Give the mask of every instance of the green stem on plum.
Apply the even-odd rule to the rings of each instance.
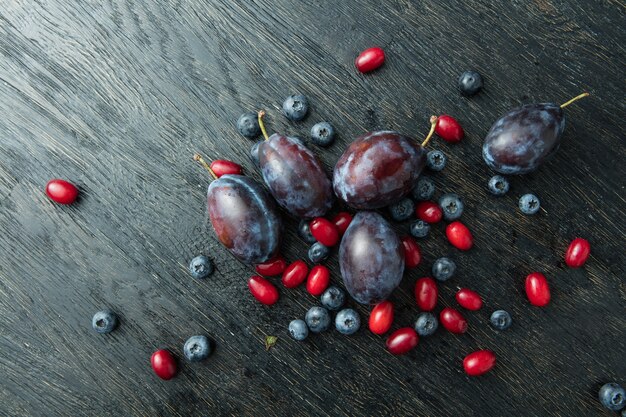
[[[565,108],[566,107],[574,102],[579,100],[590,95],[589,93],[585,92],[579,95],[560,105],[561,108]]]
[[[269,137],[266,130],[262,119],[265,115],[265,111],[264,110],[260,110],[258,113],[258,122],[263,135],[266,141],[270,138]]]
[[[213,171],[208,163],[204,160],[200,154],[196,153],[193,157],[194,161],[196,161],[207,170],[212,177],[213,180],[216,180],[218,178],[214,171]]]
[[[433,115],[430,119],[431,125],[430,131],[429,132],[425,140],[422,142],[421,146],[423,147],[427,146],[433,135],[435,131],[436,124],[437,124],[438,117]]]

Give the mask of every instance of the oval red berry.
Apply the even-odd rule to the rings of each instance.
[[[450,243],[458,249],[465,251],[471,249],[473,245],[473,237],[471,233],[467,227],[463,223],[456,221],[449,224],[446,228],[446,235]]]
[[[385,53],[381,48],[377,47],[373,47],[365,50],[361,52],[355,61],[355,65],[359,72],[364,73],[370,72],[382,66],[385,60]]]
[[[282,281],[283,285],[287,288],[294,288],[300,285],[306,279],[308,272],[308,267],[305,262],[301,260],[297,260],[288,266],[283,273],[282,277]]]
[[[453,143],[459,142],[464,136],[464,132],[462,128],[458,122],[452,117],[447,115],[442,115],[438,117],[435,129],[435,133],[446,141]]]
[[[329,247],[335,246],[339,240],[339,232],[335,224],[324,218],[319,217],[312,220],[309,225],[311,233],[316,240],[326,246]]]
[[[73,184],[67,181],[60,179],[53,179],[48,182],[46,186],[46,193],[50,199],[60,204],[71,204],[75,202],[78,196],[79,192],[77,187]]]
[[[525,283],[525,289],[529,302],[534,306],[543,307],[549,304],[551,297],[549,286],[546,278],[543,274],[536,272],[527,275]]]
[[[578,268],[583,266],[586,262],[589,256],[590,252],[590,246],[589,242],[585,239],[581,238],[575,238],[570,244],[565,254],[565,261],[567,265],[571,268]]]
[[[272,305],[276,303],[279,298],[279,294],[277,289],[271,282],[264,278],[259,276],[252,276],[248,281],[248,286],[250,291],[254,297],[256,299],[260,302],[265,305]]]
[[[475,311],[479,310],[483,306],[483,302],[481,296],[476,292],[472,290],[466,288],[462,288],[457,292],[455,297],[458,303],[464,308],[468,310]]]
[[[421,261],[421,251],[419,246],[413,237],[406,236],[401,239],[403,245],[405,258],[405,266],[409,268],[413,268],[419,265]]]
[[[322,294],[327,288],[329,284],[330,280],[330,274],[329,270],[326,266],[322,265],[315,265],[311,270],[309,274],[307,279],[306,288],[309,293],[314,296],[318,296]]]
[[[446,307],[440,313],[440,321],[445,328],[452,333],[459,334],[466,333],[468,325],[466,320],[460,312],[452,308]]]
[[[275,276],[279,275],[283,273],[286,267],[286,261],[282,256],[278,255],[264,263],[255,265],[255,269],[258,274],[264,276]]]
[[[428,223],[436,223],[441,221],[443,214],[442,209],[436,203],[429,201],[424,201],[417,204],[416,209],[416,216],[420,219]]]
[[[210,164],[211,169],[215,174],[218,178],[224,175],[240,175],[242,172],[242,168],[240,165],[228,160],[215,160]]]
[[[379,335],[386,333],[391,327],[394,317],[394,306],[392,302],[388,301],[383,301],[375,306],[370,314],[369,321],[369,328],[372,333]]]
[[[174,357],[169,350],[162,349],[154,352],[151,357],[151,365],[153,370],[158,377],[164,380],[170,380],[176,375],[177,371],[177,365],[176,361]]]
[[[352,221],[352,217],[349,213],[345,212],[340,212],[333,218],[332,223],[334,223],[340,235],[343,235]]]
[[[495,354],[491,351],[487,350],[480,350],[469,354],[464,358],[463,362],[463,366],[465,371],[467,375],[472,376],[478,376],[482,375],[491,370],[494,366],[496,362],[496,358]]]
[[[435,280],[429,277],[424,277],[416,280],[415,290],[415,294],[416,302],[420,310],[425,311],[432,311],[435,307],[437,302],[438,294],[438,288]]]
[[[415,330],[409,327],[405,327],[397,330],[389,336],[386,342],[387,351],[395,355],[402,355],[407,353],[418,345],[419,337]]]

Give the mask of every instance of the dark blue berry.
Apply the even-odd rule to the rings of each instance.
[[[462,95],[467,96],[472,96],[478,93],[482,89],[483,85],[483,81],[482,77],[478,72],[474,71],[465,71],[459,76],[458,83],[458,87]]]
[[[510,315],[507,311],[503,310],[497,310],[492,313],[490,319],[491,325],[498,330],[505,330],[510,327],[512,323],[512,319]]]
[[[454,274],[456,270],[456,264],[450,259],[446,257],[442,257],[435,261],[432,267],[432,273],[435,279],[439,281],[446,281],[451,278]]]
[[[293,121],[299,121],[303,119],[306,115],[308,111],[308,102],[307,98],[303,95],[292,95],[287,98],[283,104],[283,112],[287,118]]]
[[[250,112],[241,115],[237,122],[237,128],[242,135],[247,138],[252,139],[258,137],[261,132],[260,127],[258,122],[258,118],[257,114]]]
[[[320,301],[323,306],[330,310],[337,310],[343,306],[345,299],[345,292],[339,288],[335,286],[330,286],[321,296]]]
[[[307,312],[305,317],[305,321],[310,331],[314,333],[317,333],[325,331],[329,328],[330,322],[330,316],[329,312],[326,308],[320,307],[315,306],[310,308]]]
[[[444,169],[446,164],[446,156],[442,151],[438,150],[432,150],[427,153],[427,166],[430,170],[435,171],[440,171]]]
[[[300,319],[296,319],[291,321],[288,328],[290,334],[293,339],[300,341],[304,340],[308,337],[309,329],[304,321]]]
[[[404,198],[398,202],[389,206],[388,208],[391,216],[393,220],[398,221],[403,221],[409,219],[412,215],[415,209],[414,202],[408,198]]]
[[[429,336],[433,334],[437,330],[438,326],[438,321],[436,317],[432,314],[427,312],[422,312],[418,317],[415,323],[415,330],[419,336]]]
[[[259,156],[259,145],[264,141],[260,141],[251,146],[250,153],[249,155],[251,160],[256,167],[260,167]]]
[[[191,362],[196,362],[201,361],[205,359],[210,355],[212,350],[210,341],[206,336],[202,335],[196,335],[190,337],[185,343],[183,348],[184,356]]]
[[[207,256],[201,255],[192,259],[190,263],[189,268],[192,277],[199,279],[204,279],[211,275],[214,271],[214,267],[212,262]]]
[[[488,183],[488,188],[491,194],[498,196],[501,196],[505,194],[509,191],[510,186],[508,180],[504,177],[500,175],[495,175],[491,177]]]
[[[334,142],[335,136],[335,132],[333,127],[330,123],[326,122],[319,122],[314,125],[311,129],[311,139],[313,143],[319,146],[324,147],[330,146]]]
[[[443,212],[444,219],[451,221],[460,218],[462,214],[464,209],[464,205],[462,201],[458,195],[453,193],[447,193],[440,197],[438,204],[441,208]]]
[[[112,332],[116,328],[118,324],[118,320],[117,316],[114,312],[109,309],[105,309],[96,313],[95,313],[92,319],[92,327],[96,332],[104,334]]]
[[[540,201],[535,195],[531,194],[526,194],[519,198],[519,208],[523,213],[528,215],[532,215],[538,212],[540,207]]]
[[[616,383],[607,383],[600,388],[599,393],[599,399],[603,406],[610,410],[614,411],[618,411],[626,406],[626,392],[621,386]]]
[[[318,241],[314,238],[310,230],[309,221],[305,219],[302,219],[299,224],[298,229],[298,235],[307,243],[312,244]]]
[[[312,263],[319,263],[328,258],[330,254],[330,248],[324,245],[319,242],[315,242],[308,250],[308,257]]]
[[[424,176],[420,176],[415,186],[412,191],[412,197],[417,201],[425,201],[430,200],[433,196],[436,188],[434,182],[430,177]]]
[[[410,231],[411,235],[417,238],[422,238],[426,237],[429,233],[431,226],[426,222],[422,220],[418,220],[410,224]]]
[[[359,313],[352,309],[344,309],[337,313],[335,320],[335,326],[337,330],[341,333],[345,335],[349,335],[353,334],[359,330],[360,326],[360,318]]]

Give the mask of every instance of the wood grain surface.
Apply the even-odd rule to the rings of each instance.
[[[447,1],[131,0],[2,0],[0,14],[0,415],[185,415],[572,416],[605,415],[596,397],[599,386],[611,380],[626,385],[625,139],[625,5],[609,0]],[[447,169],[434,176],[439,192],[457,192],[467,204],[463,220],[473,230],[476,248],[462,254],[445,242],[442,223],[421,243],[425,261],[407,275],[392,297],[397,306],[395,327],[412,325],[417,315],[412,286],[438,256],[452,256],[460,267],[457,276],[441,287],[441,305],[455,305],[453,294],[460,285],[478,290],[486,300],[483,310],[468,315],[470,330],[459,337],[440,331],[405,357],[393,357],[384,350],[384,339],[363,330],[348,338],[331,331],[298,343],[289,338],[286,325],[318,302],[303,289],[281,291],[281,301],[271,309],[254,302],[245,283],[252,270],[236,262],[215,239],[206,215],[207,175],[190,160],[193,152],[242,162],[248,175],[261,179],[247,156],[252,142],[238,135],[234,122],[243,111],[267,108],[269,129],[306,138],[315,121],[333,122],[340,136],[331,149],[314,148],[329,173],[343,150],[356,136],[370,129],[389,128],[423,138],[431,114],[451,113],[463,124],[467,137],[457,146],[435,139],[434,144],[449,156]],[[489,196],[485,189],[490,173],[479,155],[483,137],[499,115],[520,104],[541,101],[562,102],[586,90],[592,96],[568,108],[566,132],[558,155],[533,175],[511,178],[512,191],[502,199]],[[523,292],[524,276],[533,271],[545,272],[553,289],[553,302],[545,309],[530,308]],[[499,362],[492,373],[472,380],[462,372],[461,358],[480,347],[495,350]],[[149,357],[159,347],[169,347],[180,359],[180,375],[170,382],[160,381],[151,371]],[[80,203],[67,207],[50,202],[43,191],[48,179],[65,178],[81,187]],[[189,366],[180,353],[187,337],[199,333],[210,335],[217,347],[211,359]],[[353,60],[361,50],[374,44],[385,48],[387,61],[382,69],[365,77],[354,70]],[[291,124],[278,112],[284,97],[297,92],[308,95],[312,109],[306,121]],[[563,251],[576,235],[589,239],[593,252],[586,267],[572,271],[563,264]],[[472,99],[459,96],[455,78],[467,68],[475,68],[485,76],[485,89]],[[91,316],[104,306],[121,314],[120,329],[107,336],[91,330]],[[193,280],[186,270],[189,259],[203,252],[215,261],[218,271],[206,281]],[[288,231],[283,253],[291,261],[305,256],[307,245],[295,234],[297,219],[287,219]],[[517,211],[517,198],[527,192],[537,193],[545,210],[530,218]],[[498,334],[488,324],[490,312],[503,307],[513,314],[514,326]],[[334,283],[340,283],[335,252],[329,262]],[[264,349],[265,335],[279,336],[270,352]],[[351,303],[366,321],[368,308]],[[408,223],[396,225],[398,233],[408,233]]]

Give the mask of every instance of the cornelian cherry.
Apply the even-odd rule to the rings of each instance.
[[[535,272],[528,275],[525,282],[525,289],[529,302],[534,306],[543,307],[549,304],[551,297],[549,286],[546,277],[542,274],[538,272]]]
[[[415,294],[416,302],[420,310],[425,311],[432,311],[435,307],[437,302],[438,294],[438,288],[435,280],[429,277],[424,277],[417,280],[415,286]]]
[[[318,296],[322,294],[327,288],[329,284],[330,278],[330,274],[329,270],[326,266],[322,265],[317,265],[313,267],[308,275],[306,286],[307,291],[314,296]]]
[[[458,249],[465,251],[471,249],[473,245],[473,237],[471,233],[467,227],[463,223],[456,221],[449,224],[446,228],[446,235],[450,243]]]
[[[440,321],[445,328],[452,333],[459,334],[466,333],[468,325],[466,320],[460,312],[450,307],[445,307],[440,313]]]
[[[283,273],[286,267],[286,261],[281,255],[277,255],[269,260],[263,263],[255,265],[255,269],[258,274],[264,276],[275,276],[279,275]]]
[[[231,175],[240,175],[242,172],[242,167],[234,162],[227,160],[215,160],[211,163],[210,167],[214,174],[219,178],[224,175],[230,174]]]
[[[297,260],[288,266],[283,273],[282,277],[282,281],[283,285],[287,288],[294,288],[300,285],[306,278],[309,270],[307,264],[301,260]]]
[[[250,291],[254,297],[256,299],[263,304],[268,305],[272,305],[276,303],[279,298],[279,294],[277,289],[271,282],[264,278],[260,276],[251,276],[248,281],[248,286]]]
[[[402,355],[407,353],[418,345],[419,337],[415,330],[409,326],[404,328],[400,328],[390,335],[386,342],[387,351],[395,355]]]
[[[442,210],[439,205],[433,202],[429,201],[424,201],[417,204],[416,209],[416,216],[420,219],[428,223],[436,223],[441,221],[443,214]]]
[[[339,240],[339,232],[335,224],[324,218],[319,217],[314,219],[310,223],[310,230],[314,238],[319,242],[328,247],[335,246]]]
[[[495,354],[491,351],[487,350],[480,350],[471,353],[466,356],[463,361],[463,366],[465,371],[467,375],[472,376],[479,376],[484,374],[492,369],[496,362],[496,358]]]
[[[151,357],[151,365],[153,370],[158,377],[164,380],[169,380],[173,378],[177,372],[177,365],[176,361],[174,357],[169,350],[161,349],[154,352]]]
[[[589,242],[585,239],[581,238],[575,238],[570,244],[565,254],[565,261],[567,265],[571,268],[578,268],[583,266],[586,262],[589,256],[590,252],[590,246]]]
[[[421,261],[421,251],[419,246],[413,238],[408,236],[404,236],[401,240],[404,250],[405,266],[409,268],[413,268],[419,265]]]
[[[346,212],[340,212],[333,218],[332,223],[334,223],[340,235],[343,235],[352,221],[352,215]]]
[[[384,52],[381,48],[377,47],[371,47],[361,52],[355,61],[355,65],[359,72],[366,73],[374,70],[378,68],[383,64],[385,60],[385,56]]]
[[[369,321],[369,328],[372,333],[379,335],[386,333],[390,329],[393,322],[394,314],[394,306],[392,302],[388,301],[383,301],[375,306],[372,310],[370,314]]]
[[[481,296],[476,292],[472,290],[466,288],[462,288],[456,293],[455,297],[458,303],[464,308],[468,310],[475,311],[479,310],[483,306],[483,302]]]
[[[464,136],[464,132],[462,128],[458,122],[452,117],[448,115],[442,115],[438,117],[437,122],[435,129],[435,133],[446,141],[453,143],[459,142]]]
[[[50,199],[60,204],[71,204],[76,201],[79,191],[77,187],[73,184],[67,181],[60,179],[53,179],[48,182],[46,186],[46,193]]]

